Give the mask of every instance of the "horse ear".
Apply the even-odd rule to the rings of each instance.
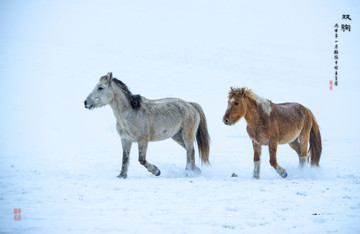
[[[108,72],[107,77],[108,75],[109,80],[111,80],[113,75],[112,76],[112,72]]]
[[[241,88],[239,91],[239,96],[242,97],[246,97],[246,95],[245,88]]]

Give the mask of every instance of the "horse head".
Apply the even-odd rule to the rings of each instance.
[[[108,104],[113,100],[114,96],[114,94],[112,88],[111,89],[112,73],[110,72],[106,75],[101,77],[98,84],[96,85],[94,89],[88,96],[84,103],[85,107],[85,108],[90,109],[101,107]]]
[[[244,88],[239,89],[231,88],[228,99],[228,106],[224,116],[223,119],[224,124],[228,125],[232,125],[239,121],[246,114],[247,108],[245,99],[247,90]]]

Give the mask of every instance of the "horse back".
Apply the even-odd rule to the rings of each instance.
[[[196,108],[190,103],[178,98],[164,98],[166,99],[149,100],[147,99],[143,100],[142,110],[143,112],[142,116],[142,120],[146,125],[145,129],[147,129],[150,134],[150,138],[154,140],[162,140],[173,136],[178,133],[181,129],[196,128],[196,130],[200,120],[200,115]]]
[[[145,111],[148,115],[158,117],[164,117],[169,118],[167,117],[178,118],[183,118],[185,114],[186,115],[193,115],[194,112],[198,113],[197,112],[196,108],[192,105],[192,103],[185,101],[179,98],[163,98],[165,99],[160,99],[152,100],[146,99],[145,104]],[[192,117],[194,116],[189,116]]]
[[[302,105],[298,103],[281,103],[277,104],[272,104],[272,111],[271,116],[273,116],[273,118],[277,118],[285,122],[291,121],[290,122],[298,121],[304,118],[308,112],[308,109]]]

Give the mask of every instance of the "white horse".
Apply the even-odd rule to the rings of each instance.
[[[113,77],[110,71],[107,75],[101,77],[97,85],[84,102],[86,108],[91,109],[110,104],[116,119],[116,128],[121,138],[123,153],[122,170],[118,177],[122,178],[126,178],[128,169],[130,149],[133,142],[138,142],[139,156],[139,162],[150,172],[157,176],[161,174],[160,170],[154,165],[149,163],[146,159],[146,154],[147,146],[149,141],[159,141],[171,138],[185,148],[187,157],[186,169],[198,174],[202,171],[195,165],[194,150],[195,134],[202,163],[209,164],[209,144],[210,138],[208,133],[206,119],[202,109],[199,104],[185,101],[177,98],[168,98],[156,100],[149,100],[139,95],[133,95],[124,83]]]

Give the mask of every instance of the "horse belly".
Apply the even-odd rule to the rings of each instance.
[[[258,129],[255,129],[251,128],[248,124],[247,129],[247,131],[249,136],[252,140],[258,144],[263,145],[268,145],[269,143],[269,139],[271,139]]]
[[[150,132],[151,132],[150,137],[150,141],[161,141],[172,137],[177,133],[178,133],[181,127],[180,128],[180,124],[174,124],[176,125],[168,126],[161,125],[157,126],[153,126]]]
[[[180,99],[163,99],[152,103],[152,111],[149,117],[147,125],[150,135],[149,137],[150,141],[159,141],[167,139],[172,137],[180,131],[184,127],[184,123],[191,121],[186,118],[190,116],[190,119],[193,119],[194,114],[191,113],[195,112],[197,115],[198,113],[195,108],[191,105]]]
[[[300,132],[300,130],[295,132],[289,133],[285,135],[281,138],[280,137],[279,144],[286,144],[292,142],[299,136]]]
[[[284,144],[289,143],[295,140],[300,134],[302,130],[304,125],[305,115],[307,109],[300,104],[296,103],[288,103],[286,104],[279,104],[278,108],[279,114],[280,119],[278,120],[279,134],[279,142],[280,144]]]

